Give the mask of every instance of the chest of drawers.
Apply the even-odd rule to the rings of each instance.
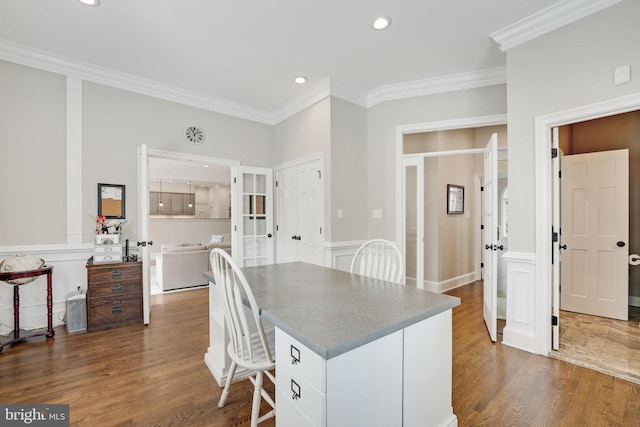
[[[88,331],[95,331],[142,323],[142,262],[125,262],[123,263],[99,264],[87,264],[88,281],[87,296],[87,323]]]

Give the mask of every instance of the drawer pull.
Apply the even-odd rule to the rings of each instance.
[[[122,311],[121,307],[117,306],[113,307],[112,308],[112,314],[117,314],[122,312]]]
[[[122,288],[120,284],[115,284],[113,285],[112,286],[112,292],[121,292],[122,290]]]
[[[299,399],[301,396],[301,389],[299,385],[292,379],[291,378],[291,383],[292,399],[295,400]]]
[[[290,352],[292,359],[292,364],[295,365],[300,362],[300,351],[293,345],[291,345],[290,348]]]
[[[113,277],[111,278],[117,278],[121,276],[121,274],[120,270],[112,270],[111,276]]]

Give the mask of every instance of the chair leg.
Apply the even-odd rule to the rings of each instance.
[[[229,393],[229,389],[234,375],[237,367],[237,364],[234,362],[232,362],[229,370],[224,389],[217,405],[220,408],[224,407],[227,398]]]
[[[263,371],[259,371],[256,373],[255,384],[252,406],[251,427],[256,427],[258,424],[259,414],[262,395],[263,375]]]

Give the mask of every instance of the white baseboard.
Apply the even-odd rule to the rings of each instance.
[[[629,296],[629,300],[628,303],[630,306],[639,307],[640,307],[640,296]]]
[[[424,285],[423,289],[439,293],[445,292],[467,284],[475,281],[475,272],[471,272],[453,278],[438,282],[432,281],[424,280]],[[407,277],[405,282],[409,285],[416,286],[415,278]]]

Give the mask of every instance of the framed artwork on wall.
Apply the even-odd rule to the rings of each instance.
[[[98,189],[97,193],[98,199],[98,216],[103,216],[109,219],[125,219],[125,185],[119,185],[98,183]]]
[[[464,214],[464,186],[457,185],[451,184],[447,184],[447,214]]]

